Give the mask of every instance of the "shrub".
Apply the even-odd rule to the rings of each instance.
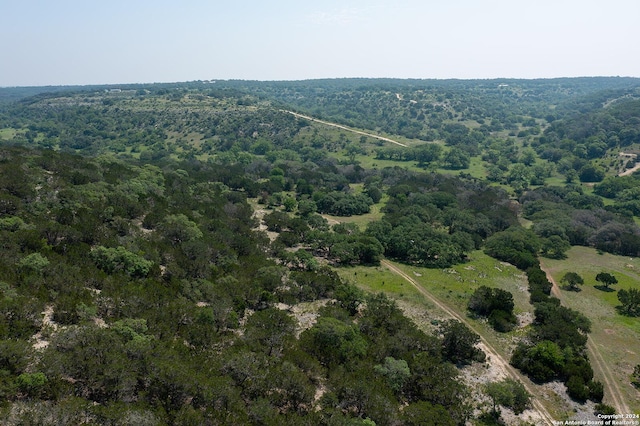
[[[129,251],[122,246],[115,248],[109,248],[100,246],[91,251],[91,256],[97,267],[110,274],[118,272],[123,272],[133,277],[143,277],[148,274],[154,262],[144,259],[143,257]]]
[[[578,376],[571,376],[566,383],[568,395],[573,399],[577,401],[582,403],[589,399],[589,389],[586,385],[582,377]]]

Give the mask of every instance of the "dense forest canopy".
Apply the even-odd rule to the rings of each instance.
[[[442,323],[436,332],[425,332],[404,316],[397,304],[383,295],[368,294],[339,278],[335,268],[379,264],[384,257],[411,265],[442,269],[467,262],[470,253],[481,250],[526,272],[536,320],[513,352],[512,363],[536,381],[563,380],[576,401],[602,401],[602,385],[595,380],[584,349],[591,324],[582,314],[558,305],[537,257],[562,258],[573,244],[634,257],[640,255],[638,174],[631,174],[640,154],[640,80],[629,78],[577,78],[540,80],[431,80],[347,79],[288,82],[209,81],[170,84],[0,89],[0,386],[2,423],[15,424],[49,416],[59,422],[113,424],[421,424],[416,419],[438,417],[442,424],[462,424],[477,414],[458,367],[485,359],[474,334],[456,321]],[[511,293],[481,286],[468,305],[474,315],[484,316],[499,333],[516,328]],[[303,321],[293,308],[316,304],[311,324]]]

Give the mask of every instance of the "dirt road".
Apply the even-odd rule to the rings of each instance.
[[[605,391],[605,396],[609,396],[611,404],[619,414],[627,414],[631,412],[625,401],[621,391],[616,380],[604,359],[597,344],[589,337],[587,343],[587,347],[588,355],[594,370],[602,378]],[[563,297],[559,287],[552,276],[548,268],[547,269],[541,261],[540,267],[546,274],[548,280],[552,283],[552,287],[551,291],[552,295],[562,301]]]
[[[341,125],[321,120],[308,116],[286,110],[280,110],[286,112],[295,116],[301,118],[334,127],[354,133],[374,138],[380,140],[392,143],[404,147],[408,147],[407,145],[389,138],[357,130]]]
[[[522,377],[491,345],[487,340],[483,338],[465,318],[440,301],[423,287],[416,282],[413,278],[388,261],[382,259],[381,264],[393,272],[404,278],[408,282],[419,292],[432,303],[448,315],[464,324],[479,335],[481,340],[481,348],[490,358],[492,363],[499,366],[505,373],[509,377],[523,383],[527,391],[532,395],[531,399],[533,407],[539,413],[539,420],[552,426],[554,419],[542,404],[536,397],[529,385],[524,381]]]
[[[618,176],[625,176],[630,175],[639,170],[640,170],[640,163],[635,163],[637,164],[633,167],[619,173]],[[636,160],[635,159],[637,158],[636,154],[621,152],[620,152],[619,156],[623,158],[632,159]]]

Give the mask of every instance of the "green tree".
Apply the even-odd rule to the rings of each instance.
[[[625,315],[629,316],[636,317],[640,316],[640,290],[632,288],[628,290],[623,289],[619,290],[618,295],[618,299],[622,305],[618,307],[618,310]]]
[[[198,227],[196,223],[192,221],[184,214],[178,214],[176,215],[170,215],[166,216],[159,226],[159,230],[163,236],[169,240],[174,245],[200,238],[204,235]]]
[[[550,381],[557,377],[562,373],[565,366],[565,356],[561,348],[555,342],[544,340],[531,347],[521,345],[515,350],[512,356],[511,363],[516,367],[525,372],[534,381],[538,383],[542,383]]]
[[[618,282],[617,278],[613,275],[609,273],[605,272],[601,272],[596,275],[596,280],[604,285],[606,289],[609,289],[609,286],[612,285],[617,284]]]
[[[470,164],[470,156],[466,152],[461,149],[456,147],[452,147],[447,154],[446,153],[443,159],[445,169],[459,170],[468,168]]]
[[[566,383],[567,391],[568,395],[575,400],[582,403],[586,401],[589,397],[589,389],[584,380],[581,376],[575,375],[569,378]]]
[[[568,289],[574,291],[579,291],[579,285],[583,285],[584,281],[582,277],[578,274],[574,272],[566,272],[560,280],[561,283],[565,284]]]
[[[375,371],[385,377],[390,387],[394,392],[399,393],[405,383],[411,375],[410,370],[406,361],[402,359],[396,359],[392,357],[385,357],[384,363],[373,366]]]
[[[500,381],[488,383],[485,388],[486,394],[491,398],[493,406],[492,408],[494,416],[498,419],[499,415],[498,406],[503,406],[512,409],[515,414],[520,414],[529,406],[530,400],[530,395],[526,390],[524,386],[521,382],[508,378],[506,378]]]
[[[293,333],[295,329],[295,320],[285,311],[275,308],[267,308],[251,315],[247,321],[245,332],[246,341],[250,344],[256,344],[263,347],[268,356],[275,355],[279,355],[282,351],[287,343],[293,338]]]
[[[633,372],[631,376],[631,383],[634,387],[639,388],[640,388],[640,364],[637,364],[634,368]]]
[[[552,259],[564,259],[567,257],[566,253],[571,247],[570,242],[558,235],[552,235],[547,238],[541,238],[541,254],[546,257]]]
[[[344,363],[348,361],[354,361],[366,355],[367,345],[366,339],[361,334],[357,327],[343,322],[338,319],[329,317],[320,317],[315,325],[301,334],[301,339],[303,346],[313,354],[325,365],[334,365],[337,363]]]
[[[26,256],[19,261],[17,266],[21,269],[28,272],[32,272],[38,274],[42,273],[45,268],[49,265],[49,260],[44,256],[36,252],[37,253],[32,253]]]
[[[39,398],[45,390],[48,380],[44,373],[40,372],[35,373],[24,373],[18,376],[17,381],[18,386],[20,390],[32,398]]]
[[[283,199],[283,205],[286,211],[288,212],[292,212],[296,207],[298,203],[297,202],[294,197],[288,197],[288,196]]]
[[[446,409],[441,405],[434,405],[426,401],[417,401],[419,402],[412,403],[403,408],[400,417],[404,425],[409,426],[455,426],[456,423]]]
[[[103,246],[99,246],[91,251],[91,257],[98,268],[99,268],[110,274],[119,272],[123,272],[133,277],[146,277],[154,263],[141,256],[129,251],[121,246],[114,248],[108,248]]]
[[[603,180],[605,176],[605,172],[603,168],[599,166],[595,165],[591,163],[588,163],[579,170],[579,177],[581,182],[599,182]]]
[[[442,344],[442,353],[445,358],[453,363],[460,364],[467,364],[476,361],[484,361],[486,355],[475,345],[480,342],[480,337],[470,329],[466,325],[459,321],[452,319],[441,324],[440,331],[443,337]]]
[[[420,401],[426,401],[436,407],[440,404],[458,424],[464,424],[470,413],[470,407],[468,403],[468,390],[458,378],[458,369],[450,363],[443,363],[441,359],[430,355],[426,352],[419,352],[409,360],[409,366],[411,370],[411,376],[405,386],[405,393],[410,403],[416,403]]]

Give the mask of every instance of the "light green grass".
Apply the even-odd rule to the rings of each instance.
[[[13,139],[17,133],[17,130],[13,128],[2,128],[4,129],[0,129],[0,139],[9,140]]]
[[[336,216],[325,214],[322,215],[332,224],[336,222],[357,224],[360,230],[364,231],[370,222],[381,220],[384,214],[381,210],[389,199],[388,195],[384,194],[379,203],[372,205],[369,213],[361,215],[357,215],[345,217],[341,216]]]
[[[640,259],[608,254],[599,254],[595,249],[583,247],[573,247],[568,253],[568,258],[564,260],[552,260],[544,259],[543,262],[557,283],[566,272],[575,272],[581,275],[585,282],[579,292],[561,290],[564,305],[583,313],[593,322],[590,337],[608,365],[632,410],[636,413],[640,412],[640,399],[637,390],[630,385],[629,377],[635,365],[640,364],[640,318],[632,318],[620,315],[614,307],[620,304],[617,299],[617,289],[640,288]],[[615,292],[606,292],[595,288],[595,275],[602,271],[609,272],[618,278],[619,283],[612,286]]]
[[[393,263],[400,269],[412,278],[432,294],[451,308],[463,316],[467,315],[468,300],[477,288],[484,285],[494,288],[500,288],[511,292],[514,297],[515,313],[532,312],[533,308],[529,303],[528,285],[525,275],[516,268],[511,265],[500,262],[486,255],[481,251],[475,251],[470,254],[470,262],[443,269],[433,269]],[[408,290],[409,284],[402,278],[381,267],[358,267],[356,268],[339,268],[338,272],[361,287],[373,292],[384,292],[394,297],[401,295],[405,298],[409,297],[413,300],[425,300],[418,292]]]
[[[558,284],[565,272],[576,272],[584,279],[585,283],[581,288],[581,292],[574,292],[562,290],[563,296],[568,302],[577,306],[582,305],[588,313],[593,311],[589,304],[602,305],[598,312],[602,315],[612,316],[610,320],[624,324],[631,324],[635,331],[640,333],[640,318],[631,320],[616,313],[614,308],[620,304],[617,298],[617,291],[621,289],[640,288],[640,259],[614,255],[606,253],[600,254],[595,249],[584,247],[572,247],[568,252],[568,258],[564,260],[558,260],[544,259],[543,262],[547,267]],[[594,278],[600,272],[607,272],[613,274],[619,282],[611,287],[614,291],[608,292],[597,289],[594,285],[601,285]]]
[[[376,267],[358,266],[351,267],[337,268],[338,274],[344,279],[372,293],[377,293],[382,292],[395,299],[402,299],[415,302],[419,301],[423,298],[416,289],[402,277],[381,266]]]
[[[466,315],[467,311],[468,300],[477,288],[484,285],[494,288],[499,288],[509,291],[514,295],[515,309],[516,314],[521,312],[532,311],[529,302],[528,285],[524,274],[513,266],[496,260],[488,256],[481,251],[475,251],[469,254],[470,262],[443,269],[420,268],[398,264],[397,266],[412,277],[426,289],[461,314]]]

